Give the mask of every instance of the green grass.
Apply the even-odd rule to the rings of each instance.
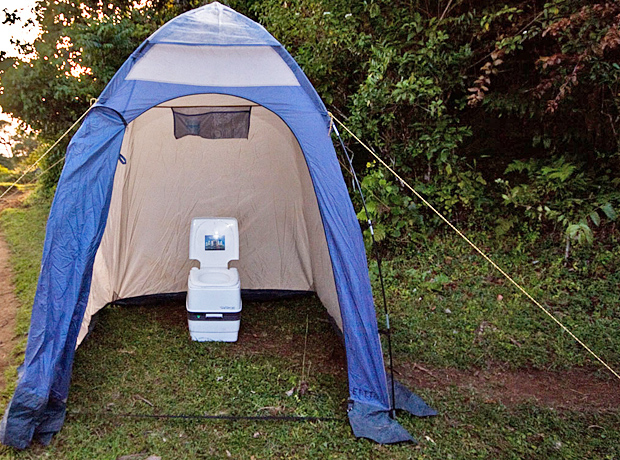
[[[458,237],[450,235],[429,241],[414,255],[386,262],[384,270],[395,335],[395,350],[401,357],[414,356],[418,360],[434,366],[454,366],[464,368],[500,361],[510,367],[561,368],[596,364],[592,357],[556,324]],[[536,242],[522,245],[519,240],[506,240],[494,247],[487,242],[486,252],[522,285],[557,318],[613,366],[620,367],[620,247],[615,239],[609,245],[583,249],[574,255],[578,258],[565,262],[561,247],[551,242]]]
[[[245,305],[242,342],[235,344],[198,344],[188,340],[183,306],[111,308],[102,313],[93,335],[77,352],[67,420],[63,429],[48,448],[37,446],[24,452],[6,452],[8,457],[19,458],[114,459],[118,456],[142,452],[178,459],[226,458],[228,452],[235,458],[431,458],[435,459],[514,458],[578,459],[615,457],[620,454],[619,414],[585,414],[544,409],[528,404],[512,408],[485,401],[475,393],[465,393],[449,388],[421,393],[443,414],[438,418],[418,420],[403,414],[399,421],[420,439],[420,446],[378,446],[368,441],[354,439],[346,422],[291,423],[136,420],[110,417],[115,413],[195,414],[200,413],[241,415],[269,413],[343,417],[347,395],[345,371],[322,368],[325,342],[338,343],[317,301],[312,300]],[[306,316],[309,318],[308,360],[316,362],[309,375],[310,395],[288,397],[285,392],[298,383],[300,379]],[[281,345],[272,349],[268,346],[274,339]]]
[[[474,389],[440,388],[419,392],[441,415],[431,419],[416,419],[403,413],[398,419],[420,441],[418,445],[381,446],[354,438],[345,419],[347,388],[342,348],[319,302],[312,298],[280,302],[244,304],[240,341],[234,344],[196,343],[189,341],[183,305],[113,308],[102,310],[91,337],[77,350],[66,423],[48,448],[36,445],[23,452],[0,448],[0,458],[31,459],[115,459],[119,456],[138,453],[159,455],[164,459],[263,458],[492,459],[614,459],[620,458],[620,411],[602,413],[552,410],[531,403],[508,407],[486,399]],[[567,367],[574,361],[585,362],[582,352],[567,340],[557,340],[554,325],[546,323],[531,306],[489,275],[482,263],[448,237],[428,243],[415,258],[386,262],[388,293],[393,310],[397,359],[427,365],[460,367],[483,366],[498,360],[515,367],[525,365]],[[501,260],[568,321],[584,333],[590,328],[595,343],[608,335],[609,344],[601,343],[602,350],[617,363],[616,285],[614,248],[591,258],[586,271],[562,266],[553,247],[541,247],[540,263],[532,265],[530,252],[495,251]],[[20,300],[27,306],[34,292],[47,205],[39,202],[23,209],[7,211],[0,218],[1,229],[11,244]],[[308,423],[197,421],[116,418],[112,415],[127,412],[146,414],[211,414],[252,415],[271,414],[340,417],[342,421]],[[310,393],[286,395],[301,379],[307,319],[308,339],[305,361]],[[481,335],[475,332],[482,320],[492,324]],[[600,297],[595,307],[588,303],[594,288]],[[558,303],[565,295],[572,301],[567,304]]]
[[[14,270],[14,277],[13,282],[20,306],[17,312],[16,321],[16,335],[20,338],[11,355],[12,364],[5,372],[7,387],[0,397],[0,407],[4,407],[13,391],[17,372],[17,367],[23,360],[33,301],[38,277],[46,223],[49,212],[49,203],[45,201],[29,200],[25,207],[17,209],[6,209],[0,215],[0,229],[5,237],[12,253],[10,262]]]
[[[21,191],[32,190],[36,187],[36,184],[14,184],[14,182],[4,182],[0,181],[0,192],[3,192],[10,187],[12,187],[12,191],[13,189]],[[9,192],[9,197],[11,193],[12,192]]]

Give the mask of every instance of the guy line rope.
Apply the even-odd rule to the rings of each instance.
[[[620,374],[616,371],[594,352],[547,309],[531,295],[518,283],[499,266],[474,243],[444,216],[430,203],[409,184],[391,167],[337,118],[331,112],[329,116],[345,130],[363,147],[387,169],[407,188],[421,201],[447,224],[453,230],[462,238],[489,263],[497,270],[513,285],[539,308],[563,330],[617,378],[620,380]]]
[[[96,99],[91,100],[91,104],[89,108],[64,132],[48,150],[31,165],[27,169],[18,179],[14,182],[0,195],[0,200],[14,187],[31,171],[57,146],[64,137],[71,132],[73,128],[79,124],[90,111],[94,105]],[[45,170],[42,174],[48,171],[62,160],[62,158],[56,162],[49,168]]]

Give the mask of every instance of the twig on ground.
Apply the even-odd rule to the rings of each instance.
[[[421,371],[426,373],[432,377],[437,380],[440,380],[440,378],[439,378],[430,371],[427,369],[421,366],[416,363],[414,363],[413,367],[414,369],[418,369]]]

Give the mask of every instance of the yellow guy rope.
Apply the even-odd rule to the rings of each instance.
[[[410,185],[405,181],[384,161],[369,147],[362,141],[357,136],[332,114],[330,114],[333,119],[386,168],[419,199],[436,214],[451,228],[482,256],[488,262],[504,276],[509,281],[567,333],[578,343],[584,348],[616,377],[620,380],[620,375],[563,324],[550,312],[500,267],[476,245],[469,239],[422,196]]]
[[[15,186],[31,171],[40,163],[43,158],[47,156],[74,127],[79,124],[92,108],[96,100],[91,101],[91,105],[79,118],[71,127],[67,129],[47,151],[34,163],[13,183],[0,195],[0,200]],[[58,160],[52,167],[61,161]]]

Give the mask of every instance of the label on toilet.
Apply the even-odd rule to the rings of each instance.
[[[225,235],[205,235],[205,251],[216,250],[225,250]]]

